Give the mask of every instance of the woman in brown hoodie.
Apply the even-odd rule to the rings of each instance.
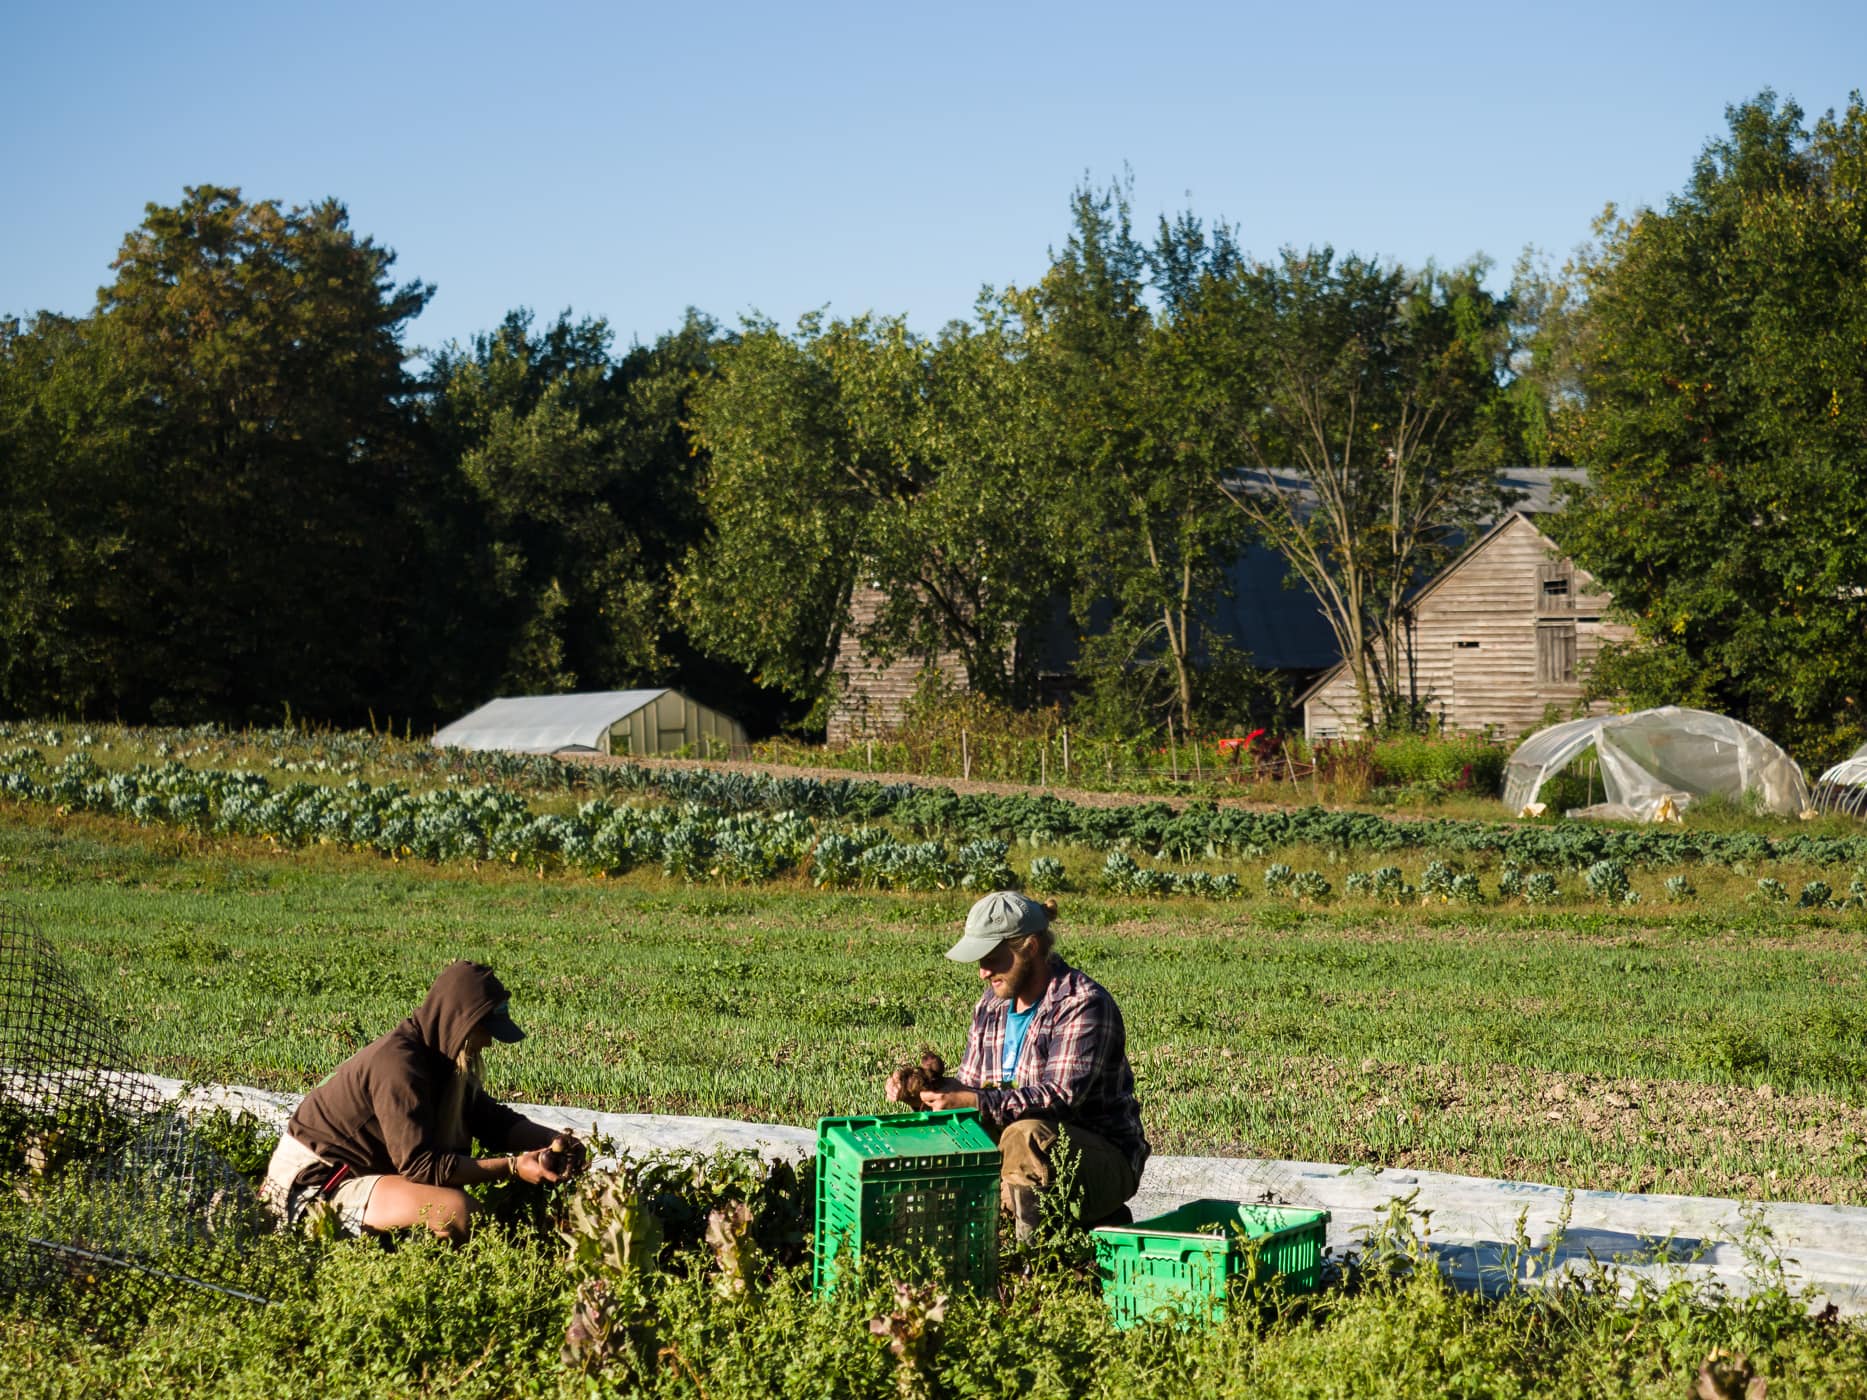
[[[534,1183],[559,1181],[582,1161],[582,1147],[567,1131],[543,1127],[493,1100],[481,1087],[479,1056],[494,1041],[515,1042],[525,1035],[508,1015],[506,990],[488,967],[461,959],[444,968],[419,1008],[398,1026],[346,1060],[299,1103],[274,1154],[262,1194],[294,1225],[322,1203],[349,1230],[389,1231],[423,1223],[440,1237],[462,1242],[470,1231],[474,1203],[461,1188],[472,1183],[514,1178]],[[469,1153],[474,1140],[497,1154],[476,1158]]]

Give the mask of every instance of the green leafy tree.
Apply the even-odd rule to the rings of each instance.
[[[351,231],[345,209],[333,200],[289,209],[216,186],[189,188],[178,206],[149,205],[144,222],[126,238],[94,315],[80,326],[41,321],[9,348],[8,455],[21,466],[10,490],[40,492],[33,520],[62,519],[70,537],[28,584],[27,618],[49,619],[45,648],[7,681],[12,703],[63,704],[139,716],[237,719],[277,715],[282,704],[335,718],[360,716],[370,697],[404,693],[404,588],[421,573],[407,519],[418,494],[399,329],[425,304],[429,288],[390,281],[393,254]],[[107,495],[108,504],[77,506],[50,498],[88,492]],[[15,552],[16,568],[31,576],[35,560]]]
[[[885,601],[858,638],[866,655],[882,660],[952,651],[962,658],[971,688],[996,696],[1016,688],[1017,635],[1033,620],[1052,586],[1052,544],[1043,528],[1039,435],[1015,347],[1015,327],[984,303],[979,326],[956,324],[932,341],[913,335],[899,318],[803,319],[795,336],[756,321],[722,358],[720,373],[695,395],[693,426],[711,461],[704,496],[712,532],[690,555],[680,587],[685,625],[701,644],[751,669],[767,684],[812,701],[823,694],[858,583],[879,585]]]
[[[436,358],[436,377],[443,385],[435,419],[478,517],[480,570],[472,603],[482,613],[483,663],[498,667],[490,682],[500,693],[598,689],[656,678],[663,665],[657,641],[657,590],[641,566],[640,549],[625,516],[630,465],[607,431],[610,334],[601,321],[573,322],[567,313],[541,335],[533,335],[530,313],[517,312],[466,352],[451,348]]]
[[[1237,259],[1228,229],[1208,232],[1190,216],[1162,223],[1152,248],[1134,234],[1126,185],[1099,192],[1082,186],[1072,198],[1072,234],[1036,287],[1008,295],[1028,326],[1029,369],[1044,406],[1060,491],[1055,510],[1073,568],[1076,613],[1087,624],[1097,603],[1112,602],[1114,618],[1090,654],[1091,666],[1120,677],[1159,661],[1171,678],[1166,697],[1184,732],[1193,727],[1202,616],[1223,584],[1223,570],[1244,545],[1243,521],[1212,490],[1226,447],[1211,430],[1220,382],[1201,347],[1209,287],[1230,273]]]
[[[121,693],[128,629],[142,609],[128,578],[134,567],[130,546],[139,513],[138,477],[130,450],[124,382],[102,328],[93,321],[43,314],[22,329],[15,322],[0,327],[0,708],[16,714],[83,714],[110,706]]]
[[[461,574],[440,600],[448,634],[471,639],[445,683],[462,701],[485,693],[610,688],[673,679],[686,645],[667,611],[673,567],[705,528],[696,488],[701,467],[682,425],[690,388],[709,374],[718,330],[694,312],[680,329],[615,359],[607,323],[566,313],[540,328],[529,311],[519,310],[469,344],[444,346],[431,360],[429,423],[438,456],[451,465],[452,505],[438,529],[437,553],[462,561]],[[716,679],[698,688],[711,695],[720,688]]]
[[[1609,589],[1640,635],[1637,644],[1605,655],[1596,672],[1596,688],[1642,703],[1689,702],[1734,712],[1817,761],[1861,742],[1867,655],[1867,174],[1867,110],[1856,93],[1845,110],[1806,126],[1801,109],[1767,92],[1727,111],[1728,133],[1706,145],[1685,188],[1662,209],[1603,216],[1599,246],[1580,270],[1586,301],[1579,353],[1584,404],[1557,419],[1566,449],[1588,472],[1589,485],[1557,522],[1558,539]]]
[[[1414,726],[1424,713],[1405,658],[1407,598],[1422,578],[1438,570],[1462,538],[1503,505],[1496,472],[1514,450],[1514,417],[1501,389],[1510,352],[1509,307],[1482,288],[1483,264],[1414,273],[1323,248],[1244,265],[1208,294],[1209,354],[1232,379],[1225,414],[1241,472],[1220,483],[1226,495],[1320,602],[1355,684],[1361,724],[1368,729]]]

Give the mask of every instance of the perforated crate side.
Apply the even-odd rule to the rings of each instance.
[[[1208,1321],[1223,1317],[1228,1283],[1250,1269],[1253,1249],[1233,1236],[1190,1234],[1174,1216],[1198,1215],[1201,1207],[1237,1209],[1234,1202],[1195,1202],[1167,1216],[1125,1227],[1102,1227],[1094,1232],[1104,1296],[1116,1325],[1124,1327],[1163,1313],[1175,1313],[1184,1321]],[[1276,1276],[1284,1287],[1303,1292],[1319,1287],[1328,1212],[1283,1210],[1275,1213],[1292,1217],[1290,1224],[1255,1237],[1256,1268],[1252,1281]]]
[[[864,1248],[888,1248],[935,1261],[949,1280],[987,1290],[996,1283],[999,1154],[971,1111],[951,1113],[829,1119],[820,1121],[815,1231],[813,1243],[813,1286],[820,1294],[832,1288],[843,1257],[858,1258]],[[925,1148],[945,1144],[957,1150],[930,1152]]]

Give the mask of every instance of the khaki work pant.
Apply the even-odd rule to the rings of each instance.
[[[998,1144],[1001,1150],[1001,1206],[1013,1216],[1018,1235],[1024,1236],[1037,1226],[1039,1215],[1036,1192],[1051,1188],[1055,1175],[1052,1160],[1060,1142],[1075,1162],[1073,1187],[1069,1204],[1072,1216],[1088,1226],[1106,1219],[1136,1193],[1140,1179],[1125,1154],[1105,1138],[1082,1127],[1041,1118],[1015,1120],[1001,1131]]]

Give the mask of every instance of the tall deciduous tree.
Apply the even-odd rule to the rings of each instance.
[[[172,207],[149,205],[144,223],[126,238],[94,315],[82,327],[39,326],[31,344],[51,357],[37,408],[26,415],[44,494],[104,493],[112,501],[83,528],[92,565],[111,560],[88,581],[100,598],[84,628],[95,648],[107,616],[116,653],[61,693],[65,703],[135,715],[233,719],[277,715],[283,703],[334,717],[359,716],[370,698],[403,693],[399,640],[406,586],[420,575],[407,522],[413,473],[400,327],[423,306],[430,289],[390,281],[393,254],[352,233],[344,207],[332,201],[292,209],[203,185]],[[97,380],[88,393],[75,389],[66,369],[82,364]]]
[[[132,625],[142,604],[128,582],[136,563],[130,556],[141,506],[126,420],[125,383],[108,340],[98,323],[44,314],[22,329],[16,324],[0,325],[0,710],[18,714],[81,714],[115,706],[135,643]]]
[[[1042,522],[1039,437],[1009,323],[983,305],[980,326],[954,325],[933,342],[913,335],[899,319],[862,317],[845,322],[806,316],[794,337],[767,323],[753,323],[723,359],[720,375],[696,394],[694,429],[712,464],[704,493],[713,532],[689,559],[682,583],[683,615],[696,640],[754,670],[763,682],[812,700],[822,695],[858,583],[879,585],[886,601],[857,640],[872,658],[957,651],[973,689],[1002,696],[1015,686],[1016,639],[1049,593],[1054,545]]]
[[[1589,472],[1589,487],[1557,523],[1560,539],[1609,589],[1639,631],[1639,644],[1603,658],[1596,681],[1639,702],[1694,701],[1734,712],[1816,759],[1846,750],[1863,738],[1867,680],[1867,110],[1857,92],[1845,110],[1805,127],[1802,110],[1767,93],[1727,111],[1728,134],[1707,144],[1685,189],[1661,209],[1603,218],[1600,247],[1581,271],[1587,299],[1580,351],[1585,404],[1563,422],[1567,450]]]
[[[1054,513],[1066,523],[1079,619],[1103,599],[1115,604],[1114,635],[1127,641],[1118,660],[1131,666],[1156,649],[1172,671],[1172,706],[1184,730],[1192,728],[1200,623],[1243,541],[1242,521],[1211,489],[1224,449],[1211,430],[1217,384],[1210,361],[1196,352],[1209,289],[1233,270],[1237,256],[1227,229],[1208,232],[1190,216],[1162,224],[1151,248],[1133,232],[1127,189],[1119,184],[1101,192],[1079,187],[1072,200],[1073,233],[1036,287],[1010,295],[1028,325],[1030,373],[1044,403],[1058,478],[1067,493]]]
[[[1511,441],[1512,419],[1500,389],[1508,355],[1508,308],[1481,287],[1482,266],[1413,274],[1324,248],[1244,266],[1209,294],[1210,353],[1233,382],[1226,415],[1242,472],[1220,484],[1233,503],[1319,600],[1354,681],[1362,725],[1369,729],[1418,723],[1421,703],[1407,682],[1405,609],[1409,594],[1475,526],[1503,504],[1496,479]]]

